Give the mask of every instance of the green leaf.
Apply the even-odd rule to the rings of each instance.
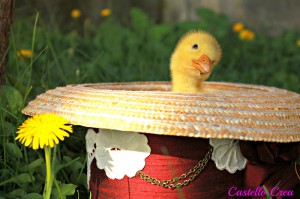
[[[20,112],[23,104],[23,98],[19,91],[16,89],[10,86],[1,86],[0,89],[0,105],[13,114],[16,115]]]
[[[55,164],[53,169],[55,173],[59,172],[60,170],[74,164],[76,162],[81,158],[79,157],[76,158],[72,160],[70,158],[70,161],[63,163],[61,163],[57,161],[56,164]]]
[[[12,135],[16,132],[17,128],[16,126],[9,122],[2,120],[4,121],[0,121],[0,125],[2,129],[1,129],[3,132],[1,136],[7,136]]]
[[[217,15],[213,10],[206,8],[200,8],[196,10],[196,12],[201,19],[206,20],[210,21],[209,20],[216,17]]]
[[[69,169],[74,173],[78,173],[78,170],[81,170],[84,166],[78,157],[73,160],[69,157],[68,156],[64,156],[63,159],[63,163],[65,167],[69,167],[67,168]],[[72,164],[69,163],[72,162]]]
[[[4,181],[2,180],[9,178],[10,175],[11,177],[11,171],[9,169],[3,168],[5,169],[1,169],[0,172],[0,181]]]
[[[44,160],[42,158],[38,158],[40,159],[35,160],[26,166],[26,168],[27,170],[32,172],[36,170],[36,168],[43,165],[44,164]]]
[[[77,186],[73,184],[61,184],[60,189],[61,187],[61,191],[63,195],[74,195],[74,194],[76,190]]]
[[[16,144],[12,143],[6,143],[5,146],[5,148],[7,152],[10,156],[10,157],[15,158],[19,158],[19,159],[23,158],[23,155],[20,149]]]
[[[87,186],[87,175],[84,173],[83,173],[79,176],[78,177],[78,173],[72,173],[70,177],[70,182],[78,185],[82,185],[87,189],[88,189]]]
[[[29,194],[24,195],[20,198],[23,199],[43,199],[43,196],[37,193],[31,193]]]
[[[16,189],[6,195],[7,197],[14,198],[18,198],[23,195],[26,194],[26,191],[22,189]]]
[[[54,197],[55,198],[60,198],[60,196],[59,192],[60,192],[62,196],[74,195],[76,190],[77,186],[73,184],[66,184],[62,183],[59,185],[59,189],[60,189],[58,192],[57,188],[54,188],[52,194]]]
[[[156,42],[160,42],[163,38],[165,36],[172,31],[172,26],[165,24],[159,24],[161,25],[152,26],[154,27],[149,30],[149,39],[152,41]]]
[[[148,16],[141,10],[137,8],[132,8],[130,13],[131,15],[131,19],[132,27],[138,34],[142,35],[146,33],[146,28],[147,30],[150,24],[150,21]]]
[[[17,176],[14,177],[12,181],[18,183],[30,183],[35,181],[35,180],[34,176],[31,175],[27,173],[22,173],[24,174],[21,174]]]

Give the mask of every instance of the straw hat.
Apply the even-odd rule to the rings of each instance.
[[[71,85],[50,90],[39,96],[25,107],[23,113],[31,116],[44,113],[54,113],[62,116],[69,120],[71,124],[90,127],[149,133],[165,135],[210,138],[226,138],[244,140],[279,142],[295,142],[300,141],[300,95],[286,90],[270,87],[249,85],[233,83],[204,82],[205,92],[199,93],[181,93],[169,92],[172,85],[168,82],[134,82],[130,83],[104,83]]]

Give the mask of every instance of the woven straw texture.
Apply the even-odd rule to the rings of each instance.
[[[57,88],[40,95],[28,104],[23,113],[31,116],[44,113],[54,113],[62,116],[69,120],[72,124],[90,127],[149,133],[166,135],[211,138],[225,138],[258,141],[283,142],[293,142],[300,141],[300,94],[276,88],[232,83],[208,82],[204,83],[205,92],[199,93],[180,93],[170,92],[172,85],[168,82],[133,82],[131,83],[105,83],[72,85]]]

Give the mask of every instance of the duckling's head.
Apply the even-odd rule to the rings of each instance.
[[[188,80],[187,79],[196,81],[200,84],[209,77],[215,65],[220,61],[222,53],[219,43],[216,40],[212,35],[206,32],[202,31],[194,31],[186,34],[178,43],[173,53],[171,58],[171,62],[170,66],[173,85],[173,87],[176,80],[182,82]],[[186,80],[181,80],[185,78]]]

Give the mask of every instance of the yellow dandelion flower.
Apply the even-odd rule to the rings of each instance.
[[[79,18],[81,15],[81,11],[78,9],[73,9],[71,12],[71,17],[75,19]]]
[[[39,148],[43,148],[46,146],[54,147],[54,145],[59,143],[59,139],[64,141],[64,137],[69,137],[68,131],[70,133],[74,132],[71,125],[68,125],[68,121],[62,117],[54,114],[43,114],[39,115],[36,115],[26,120],[19,128],[17,134],[19,135],[15,139],[27,147],[31,145],[34,150]]]
[[[18,51],[17,50],[17,54],[19,57],[23,57],[30,58],[32,55],[32,51],[28,49],[23,49]]]
[[[299,38],[296,42],[296,44],[299,48],[300,46],[300,40]]]
[[[102,17],[106,17],[110,15],[111,14],[111,10],[107,8],[103,9],[102,9],[100,13],[100,14]]]
[[[234,27],[232,28],[234,32],[239,32],[243,30],[244,28],[244,24],[242,23],[236,23],[232,26]]]
[[[255,37],[255,35],[253,31],[246,29],[244,30],[242,30],[239,34],[240,39],[243,40],[249,40],[249,41],[254,39]]]

